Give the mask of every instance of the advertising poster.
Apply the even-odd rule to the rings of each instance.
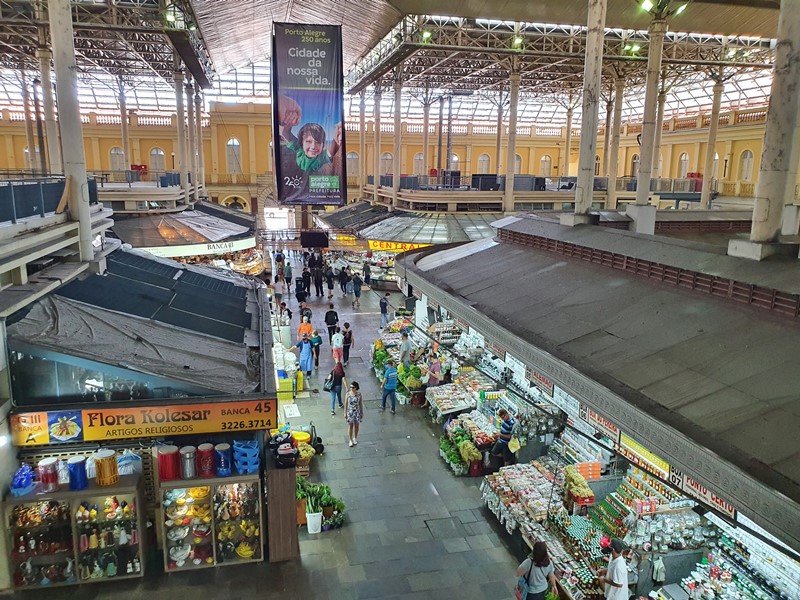
[[[274,23],[272,44],[273,134],[275,189],[278,202],[285,205],[342,205],[346,203],[347,188],[345,139],[341,26],[330,25],[307,25]]]

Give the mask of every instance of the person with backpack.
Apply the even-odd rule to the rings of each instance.
[[[339,317],[337,312],[334,308],[334,304],[330,302],[329,309],[325,315],[324,320],[328,330],[329,336],[329,343],[332,343],[333,336],[336,332],[339,322]]]
[[[351,348],[354,342],[353,332],[350,328],[350,323],[346,322],[344,324],[344,328],[341,333],[342,333],[343,341],[342,349],[343,357],[343,365],[346,367],[349,363],[349,357]]]
[[[557,580],[555,576],[553,562],[549,557],[545,541],[536,541],[533,546],[532,552],[518,567],[516,572],[519,579],[517,586],[518,597],[522,596],[523,600],[544,600],[548,589],[558,598]]]
[[[357,271],[352,278],[352,286],[354,297],[353,304],[353,308],[360,308],[360,298],[362,293],[362,289],[363,281]]]

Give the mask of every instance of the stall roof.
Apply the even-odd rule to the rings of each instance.
[[[363,227],[376,223],[392,215],[386,207],[379,205],[374,205],[368,202],[359,201],[342,207],[330,212],[325,212],[317,215],[317,219],[331,228],[336,229],[347,229],[358,230]]]
[[[397,212],[376,224],[364,228],[359,231],[360,236],[368,239],[418,244],[443,244],[479,240],[494,235],[491,224],[501,216],[493,213],[436,214]]]
[[[699,474],[713,470],[712,478],[718,479],[718,490],[736,494],[740,510],[758,512],[796,548],[800,542],[800,409],[800,372],[795,361],[800,352],[799,325],[715,297],[660,284],[626,273],[525,246],[502,242],[490,245],[473,242],[474,253],[465,252],[465,247],[432,252],[420,259],[418,253],[402,259],[408,270],[431,284],[428,291],[419,281],[410,281],[449,309],[451,304],[464,315],[487,316],[488,334],[507,341],[505,347],[531,348],[532,357],[542,350],[605,388],[637,409],[627,425],[640,436],[653,429],[648,418],[669,426],[711,453],[688,455],[670,439],[654,435],[640,440],[678,465],[691,465]],[[738,479],[727,480],[727,473],[703,464],[717,456],[740,468]],[[771,514],[767,498],[790,497],[792,509]],[[741,480],[746,474],[765,485],[752,495]],[[606,411],[605,418],[623,417]]]
[[[187,211],[180,213],[124,218],[116,218],[112,230],[122,241],[136,247],[156,247],[217,242],[233,237],[246,235],[252,232],[252,225],[247,225],[199,211]]]

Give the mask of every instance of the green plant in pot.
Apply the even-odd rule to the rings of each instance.
[[[333,515],[334,511],[334,499],[330,492],[329,488],[328,490],[323,490],[321,494],[319,499],[319,503],[322,509],[323,517],[327,519]]]
[[[334,528],[338,528],[342,526],[344,522],[345,516],[344,512],[338,512],[333,515],[330,519],[331,525]]]

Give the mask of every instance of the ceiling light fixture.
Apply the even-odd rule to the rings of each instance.
[[[171,22],[175,22],[176,20],[176,18],[174,12],[167,12],[166,17],[166,21]]]
[[[514,38],[513,42],[515,46],[518,46],[522,44],[523,42],[523,38],[518,36]]]
[[[652,1],[650,0],[643,0],[641,4],[642,8],[647,11],[648,11],[652,10],[653,6],[654,6]]]
[[[641,48],[641,46],[637,44],[635,44],[631,47],[631,51],[634,52],[638,52]]]
[[[423,39],[426,40],[431,38],[432,34],[430,31],[423,31],[422,36]]]
[[[687,7],[688,3],[684,3],[677,8],[675,12],[676,15],[680,15],[683,11],[684,12]]]

